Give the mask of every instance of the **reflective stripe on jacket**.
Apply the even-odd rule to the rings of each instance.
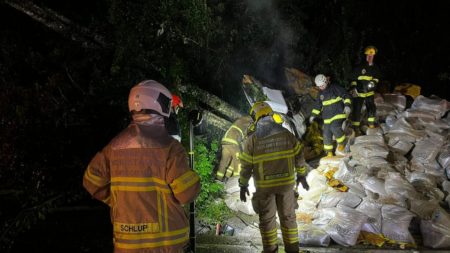
[[[321,115],[323,119],[325,124],[329,124],[333,121],[339,119],[345,119],[346,117],[344,110],[344,105],[351,105],[351,100],[349,95],[344,88],[338,85],[330,84],[324,91],[320,91],[317,99],[313,107],[312,114],[315,115]]]
[[[93,197],[107,203],[111,208],[111,218],[113,223],[114,241],[115,252],[158,252],[162,250],[180,250],[189,240],[189,224],[184,210],[182,206],[194,200],[200,190],[200,183],[198,175],[189,168],[186,152],[179,142],[170,137],[165,130],[163,123],[157,122],[158,124],[147,125],[133,123],[112,140],[101,152],[97,153],[89,164],[84,176],[83,185]]]
[[[354,69],[352,75],[351,80],[352,80],[351,84],[351,88],[356,87],[357,92],[359,97],[364,97],[373,96],[377,84],[379,83],[381,76],[379,69],[376,65],[370,65],[369,66],[367,62],[359,66]],[[371,88],[369,86],[369,82],[373,82],[375,86]]]
[[[299,172],[306,173],[303,169],[305,165],[303,154],[303,146],[296,138],[293,134],[278,124],[272,121],[270,117],[265,117],[257,123],[256,130],[244,143],[244,147],[240,157],[242,164],[242,168],[239,181],[241,185],[247,185],[251,176],[253,176],[257,191],[274,192],[280,192],[290,189],[294,186],[297,172],[296,168],[300,168]]]
[[[229,144],[236,145],[240,146],[242,141],[246,135],[246,131],[252,120],[250,116],[244,116],[235,121],[231,127],[227,130],[222,139],[222,144]]]

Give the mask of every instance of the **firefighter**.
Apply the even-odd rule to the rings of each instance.
[[[303,146],[294,135],[277,122],[280,115],[274,114],[270,106],[264,102],[256,102],[250,112],[256,124],[255,131],[251,133],[244,142],[243,150],[240,156],[242,164],[239,181],[241,201],[245,202],[249,194],[248,185],[249,179],[253,176],[256,191],[253,195],[252,202],[253,209],[259,216],[259,225],[264,252],[278,252],[277,237],[276,212],[279,216],[283,241],[286,253],[299,252],[298,231],[296,221],[295,209],[297,205],[295,194],[294,185],[300,183],[305,189],[309,189],[306,179],[306,164],[303,155]]]
[[[336,150],[336,153],[343,154],[345,147],[345,143],[346,137],[342,128],[344,122],[348,117],[351,111],[351,100],[349,95],[343,87],[330,83],[329,78],[322,74],[318,74],[315,78],[316,85],[320,90],[318,97],[312,111],[312,115],[310,118],[310,124],[314,121],[315,117],[321,115],[323,122],[323,139],[324,149],[327,153],[327,156],[333,156],[333,135],[338,143]]]
[[[146,252],[183,252],[189,240],[189,224],[183,206],[195,199],[200,190],[199,176],[189,167],[186,152],[182,145],[168,134],[164,125],[164,118],[169,117],[172,95],[162,84],[152,80],[145,80],[133,87],[129,94],[128,105],[133,119],[129,126],[116,136],[99,152],[91,160],[84,174],[83,185],[88,192],[95,198],[109,205],[111,209],[111,220],[113,224],[114,253],[131,252],[135,253]]]
[[[360,135],[361,115],[361,110],[364,103],[366,107],[368,127],[370,128],[374,128],[376,123],[376,106],[374,100],[374,93],[381,76],[379,69],[374,63],[374,57],[378,50],[373,46],[369,46],[365,48],[364,52],[366,56],[366,62],[354,69],[351,78],[350,93],[353,98],[353,112],[351,117],[352,125],[355,131],[356,135]]]
[[[216,174],[216,179],[224,181],[233,176],[239,175],[241,168],[240,162],[238,156],[241,151],[242,147],[242,142],[246,135],[248,127],[252,122],[252,118],[249,116],[243,116],[235,121],[227,131],[221,141],[221,158]]]

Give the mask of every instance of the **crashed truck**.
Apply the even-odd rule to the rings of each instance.
[[[307,191],[300,186],[298,202],[299,207],[296,211],[300,243],[304,249],[321,247],[349,247],[367,249],[379,248],[384,250],[411,249],[435,249],[450,250],[450,102],[435,96],[426,97],[416,93],[405,95],[397,91],[396,93],[376,94],[375,100],[380,127],[373,129],[367,129],[366,134],[353,139],[350,146],[350,155],[345,157],[337,156],[317,159],[317,163],[309,162],[312,166],[306,180],[311,188]],[[258,85],[246,87],[256,90],[245,92],[249,102],[267,100],[275,110],[283,115],[287,128],[300,137],[305,133],[307,113],[300,110],[289,111],[293,108],[290,99],[283,99],[282,92],[267,88],[250,76],[245,76],[243,81]],[[231,209],[255,216],[250,202],[243,203],[239,201],[239,189],[236,177],[229,180],[226,187],[227,191],[225,202]],[[306,97],[310,97],[311,88],[306,87],[296,99],[307,106]],[[248,233],[248,228],[241,231],[237,229],[235,235]]]

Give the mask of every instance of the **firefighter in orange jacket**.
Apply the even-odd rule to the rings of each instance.
[[[350,97],[344,88],[334,84],[331,84],[326,76],[322,74],[318,74],[315,78],[315,82],[320,90],[318,98],[312,110],[312,115],[310,119],[311,124],[315,117],[321,115],[324,123],[323,126],[323,139],[324,149],[327,153],[327,156],[333,156],[333,136],[334,136],[338,144],[335,152],[342,154],[344,153],[346,137],[342,128],[344,122],[348,117],[351,111],[350,107],[351,103]]]
[[[247,134],[247,130],[253,119],[249,116],[245,116],[236,120],[232,125],[226,132],[222,139],[221,144],[222,144],[221,159],[216,173],[216,177],[218,180],[225,181],[229,178],[233,176],[238,175],[241,169],[240,161],[238,156],[241,151],[242,142]]]
[[[111,209],[111,219],[113,224],[114,248],[114,253],[131,252],[135,253],[146,252],[164,253],[169,252],[182,252],[189,240],[189,225],[187,217],[182,206],[194,200],[200,191],[200,185],[199,176],[189,167],[186,151],[180,143],[168,135],[164,125],[164,118],[170,116],[171,94],[162,84],[152,80],[146,80],[133,87],[130,92],[128,102],[129,107],[133,120],[130,125],[114,138],[99,152],[93,158],[86,169],[83,180],[83,185],[93,197],[109,205]]]
[[[249,195],[248,186],[249,179],[253,176],[256,190],[252,199],[252,204],[255,211],[259,216],[259,225],[264,252],[278,252],[277,237],[276,215],[278,211],[285,250],[288,253],[299,252],[298,232],[295,211],[297,200],[295,196],[294,185],[300,183],[305,189],[309,189],[306,179],[306,164],[303,155],[303,146],[294,135],[277,122],[277,114],[273,114],[271,107],[266,102],[257,102],[252,107],[251,114],[256,123],[255,131],[245,140],[243,150],[240,156],[242,164],[242,169],[240,173],[239,184],[241,188],[241,201],[246,201],[246,195]]]
[[[375,89],[380,80],[381,75],[378,67],[373,62],[375,54],[377,53],[377,49],[373,46],[369,46],[365,48],[364,52],[366,56],[366,62],[360,66],[356,67],[353,71],[351,79],[351,86],[350,92],[353,97],[353,103],[352,124],[356,134],[360,135],[361,114],[361,110],[364,103],[366,105],[368,128],[374,128],[376,121],[376,106],[374,100]]]

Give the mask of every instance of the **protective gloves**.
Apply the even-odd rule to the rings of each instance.
[[[248,188],[248,187],[241,186],[240,189],[240,199],[242,202],[246,202],[247,198],[246,199],[246,195],[249,196],[250,196],[250,194]]]
[[[309,186],[306,180],[306,177],[304,176],[297,176],[297,186],[300,182],[301,183],[303,188],[308,191],[309,190]]]
[[[348,117],[349,116],[351,112],[351,108],[349,106],[345,106],[344,109],[344,114],[345,112],[347,119]]]

